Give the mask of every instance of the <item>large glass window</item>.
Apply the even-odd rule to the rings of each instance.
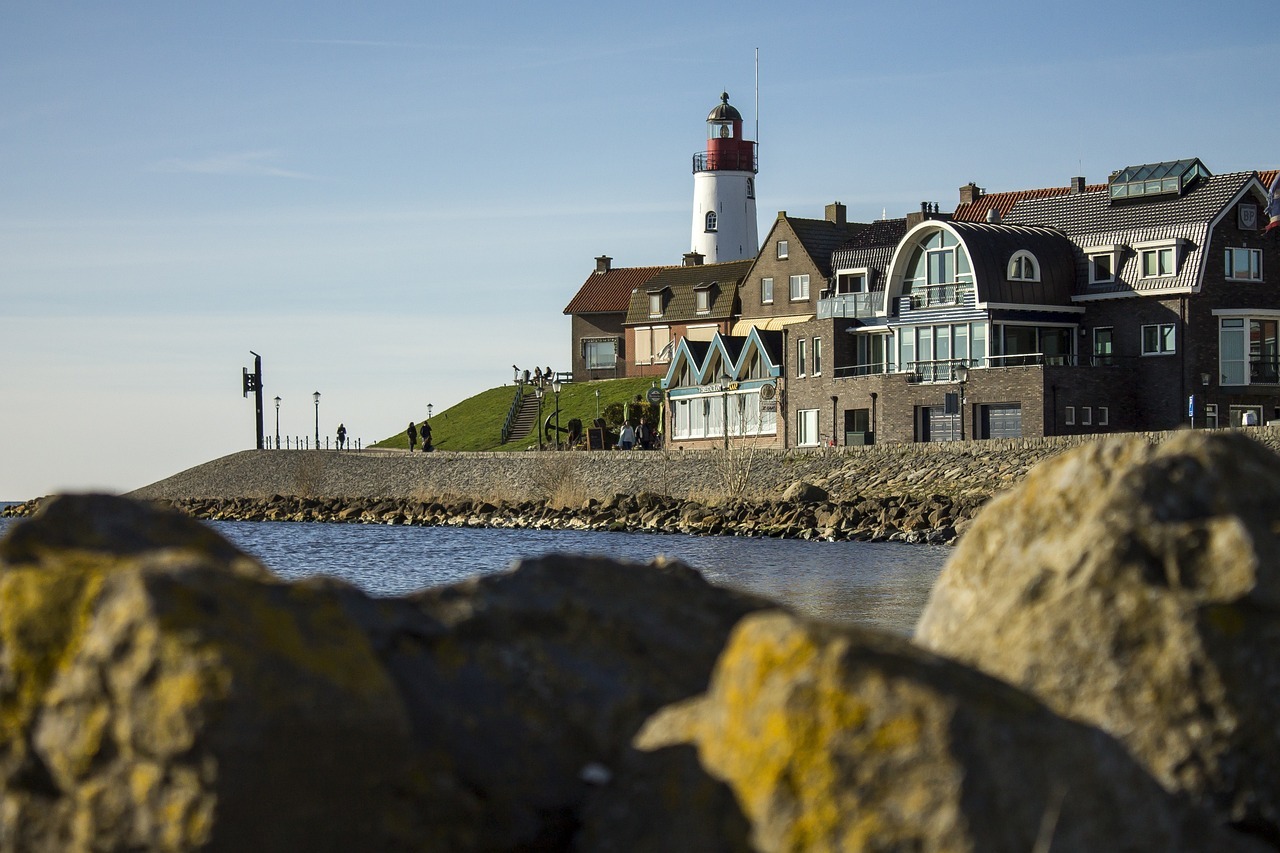
[[[1262,281],[1262,255],[1260,249],[1237,248],[1226,248],[1225,253],[1225,274],[1228,279],[1236,280],[1257,281]]]
[[[1142,355],[1155,355],[1170,354],[1176,352],[1176,324],[1168,323],[1167,324],[1142,325]]]
[[[1277,321],[1273,319],[1251,319],[1249,323],[1250,333],[1250,376],[1251,382],[1275,384],[1280,381],[1280,365],[1277,364],[1280,353],[1277,348]]]
[[[584,360],[586,368],[590,370],[614,368],[616,359],[617,342],[614,338],[605,340],[587,340],[583,341],[584,349]]]

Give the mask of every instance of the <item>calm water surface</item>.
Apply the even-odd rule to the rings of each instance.
[[[573,531],[501,530],[325,523],[247,522],[208,522],[213,528],[286,579],[326,574],[342,578],[375,595],[390,596],[503,570],[517,559],[557,552],[595,554],[643,562],[660,555],[677,558],[700,570],[710,582],[766,595],[808,615],[910,633],[950,548],[890,543],[830,542]],[[0,518],[0,534],[14,520]]]

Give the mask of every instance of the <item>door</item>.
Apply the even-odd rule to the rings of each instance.
[[[1021,415],[1021,408],[1020,403],[1008,403],[1006,404],[989,404],[981,407],[982,434],[988,439],[1004,438],[1022,438]]]

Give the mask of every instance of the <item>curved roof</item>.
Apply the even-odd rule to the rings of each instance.
[[[721,99],[721,104],[717,105],[709,114],[707,120],[709,122],[742,121],[742,117],[738,110],[729,104],[727,92],[722,92]]]
[[[978,303],[1050,305],[1070,305],[1075,283],[1076,268],[1072,243],[1062,232],[1050,228],[967,222],[953,222],[949,225],[967,249],[974,271]],[[1039,282],[1011,281],[1007,278],[1009,262],[1019,250],[1024,250],[1035,256],[1040,274]]]

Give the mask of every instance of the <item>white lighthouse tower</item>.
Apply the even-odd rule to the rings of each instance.
[[[708,138],[706,150],[693,156],[694,190],[691,245],[692,251],[702,254],[707,263],[754,258],[759,248],[758,242],[755,195],[755,177],[757,172],[756,143],[743,138],[743,120],[738,110],[729,104],[727,93],[722,93],[721,102],[707,116]]]

